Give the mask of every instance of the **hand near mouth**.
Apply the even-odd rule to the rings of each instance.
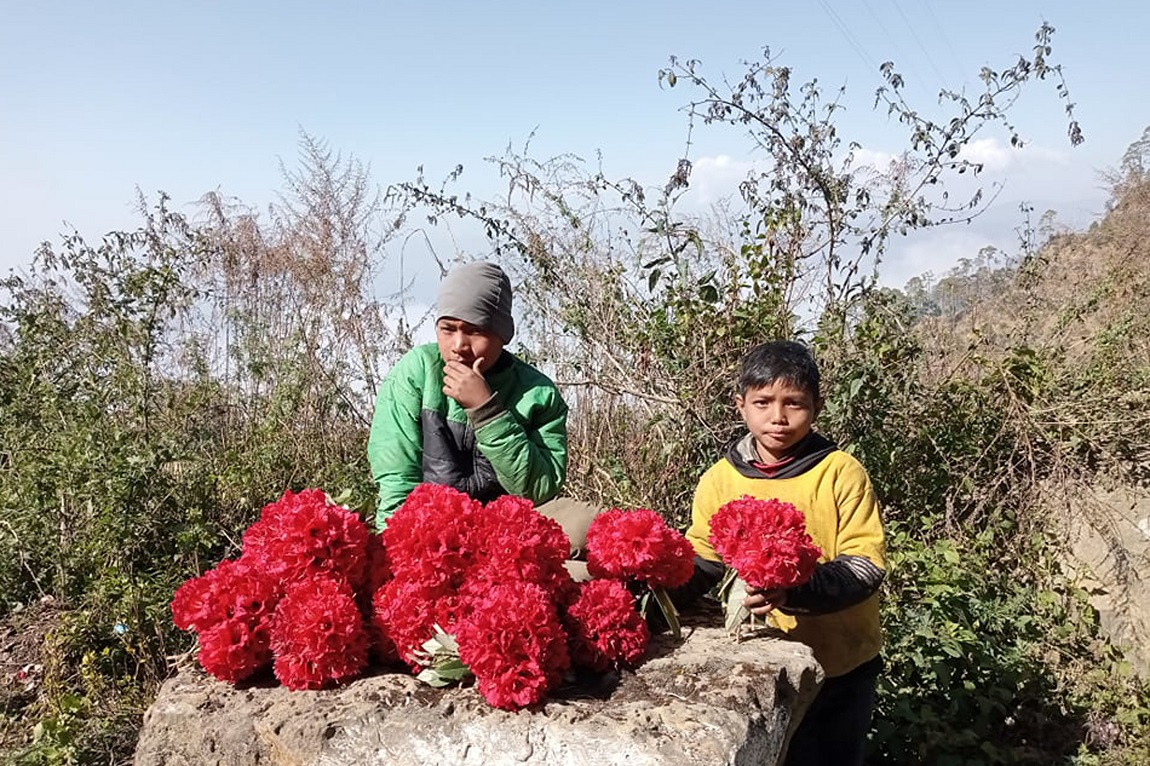
[[[465,408],[473,408],[485,402],[491,397],[492,393],[480,371],[484,358],[479,356],[470,366],[458,361],[445,362],[443,392]]]

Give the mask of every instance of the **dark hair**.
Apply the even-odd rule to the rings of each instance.
[[[749,389],[766,387],[780,380],[808,393],[818,401],[820,394],[820,376],[817,364],[809,348],[800,342],[781,340],[758,345],[745,355],[742,361],[737,382],[737,393],[743,397]]]

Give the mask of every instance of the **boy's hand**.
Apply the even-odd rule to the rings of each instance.
[[[747,586],[747,595],[744,600],[744,606],[756,616],[763,616],[783,606],[786,600],[786,591],[782,589],[768,590],[762,590],[751,586]]]
[[[492,393],[480,371],[480,365],[484,361],[483,357],[478,357],[470,367],[460,362],[454,361],[446,362],[444,370],[443,393],[457,401],[463,408],[473,408],[485,402],[491,397]]]

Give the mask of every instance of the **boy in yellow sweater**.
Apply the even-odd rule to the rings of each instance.
[[[753,348],[742,361],[735,402],[748,430],[700,480],[694,496],[691,525],[686,535],[696,549],[696,576],[675,599],[681,602],[708,590],[720,579],[725,568],[710,542],[710,519],[723,504],[747,495],[760,499],[777,499],[794,504],[805,516],[807,531],[823,553],[811,579],[800,587],[771,591],[749,590],[744,605],[755,615],[771,614],[776,624],[791,637],[811,646],[826,675],[826,681],[792,737],[786,763],[806,766],[862,764],[873,709],[877,674],[881,670],[878,589],[885,575],[884,536],[877,503],[868,475],[859,462],[811,428],[823,404],[817,364],[804,344],[778,340]]]

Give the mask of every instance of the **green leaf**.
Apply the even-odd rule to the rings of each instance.
[[[452,682],[441,678],[434,668],[427,668],[416,675],[417,679],[433,687],[440,688],[450,685]]]
[[[732,580],[724,603],[725,619],[725,627],[728,633],[735,634],[740,625],[748,620],[751,616],[750,611],[744,606],[743,602],[747,594],[745,582],[736,576]]]
[[[437,688],[441,688],[455,684],[470,676],[470,671],[464,666],[462,672],[452,668],[431,667],[423,670],[415,678]]]
[[[850,385],[848,398],[852,400],[856,398],[865,381],[861,376],[853,380]]]
[[[665,588],[659,587],[655,587],[649,591],[654,597],[675,638],[681,640],[681,624],[679,619],[679,615]]]
[[[353,495],[353,491],[349,488],[346,488],[333,496],[329,496],[330,501],[334,504],[339,505],[347,505]]]
[[[435,667],[436,673],[442,678],[458,681],[462,680],[470,676],[471,672],[468,666],[458,659],[453,659]]]
[[[653,292],[660,278],[661,274],[660,269],[653,269],[650,273],[648,279],[648,290]]]

